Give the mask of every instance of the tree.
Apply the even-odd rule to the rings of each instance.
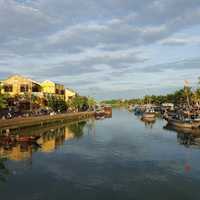
[[[90,97],[88,97],[87,102],[88,105],[90,109],[94,108],[94,107],[96,104],[96,102],[94,98]]]
[[[68,107],[66,102],[62,99],[57,98],[53,96],[48,96],[47,99],[47,103],[48,107],[49,107],[55,111],[56,112],[60,111],[61,112],[66,111]]]
[[[85,97],[78,95],[74,97],[68,102],[69,107],[74,110],[83,111],[87,110],[89,106],[88,105],[88,99]]]

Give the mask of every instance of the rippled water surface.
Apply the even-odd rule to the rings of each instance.
[[[137,117],[125,110],[113,110],[113,119],[108,119],[95,121],[91,120],[68,125],[55,125],[51,127],[47,127],[23,130],[22,134],[43,135],[35,144],[18,143],[11,147],[9,146],[1,145],[0,150],[1,159],[0,164],[0,200],[74,200],[78,199],[93,200],[127,200],[125,199],[138,200],[146,199],[159,200],[195,200],[200,199],[200,149],[198,145],[198,133],[194,138],[184,134],[180,131],[177,132],[162,128],[167,124],[162,120],[158,118],[154,124],[144,123]]]

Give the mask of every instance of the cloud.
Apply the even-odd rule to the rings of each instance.
[[[165,40],[160,41],[161,44],[166,45],[191,45],[191,44],[195,45],[199,45],[200,43],[200,37],[196,36],[197,37],[192,36],[194,37],[189,36],[191,37],[186,36],[174,37],[172,35],[172,37],[164,39]]]
[[[123,78],[127,80],[126,88],[128,83],[132,84],[131,76],[137,78],[134,87],[138,87],[141,83],[138,77],[142,79],[146,78],[149,85],[149,79],[146,74],[155,73],[155,79],[159,81],[160,76],[165,76],[164,73],[170,74],[170,70],[179,73],[183,73],[189,69],[198,71],[199,59],[195,56],[199,49],[198,45],[200,40],[198,35],[200,12],[200,3],[196,0],[133,0],[75,0],[34,0],[0,0],[0,72],[1,76],[14,73],[20,73],[40,80],[50,78],[54,80],[58,79],[61,81],[74,86],[78,89],[82,88],[89,92],[91,87],[101,88],[102,81],[113,86],[109,88],[110,92],[117,85],[119,89],[117,77]],[[175,51],[175,55],[172,60],[170,52]],[[103,89],[101,89],[102,94],[104,94]],[[124,90],[130,90],[123,87]]]
[[[200,58],[194,58],[192,59],[186,59],[174,62],[161,64],[149,66],[147,66],[143,68],[141,68],[141,71],[146,72],[156,73],[157,72],[164,72],[170,70],[174,71],[178,73],[180,73],[179,70],[185,70],[200,69]]]

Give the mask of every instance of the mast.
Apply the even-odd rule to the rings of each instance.
[[[190,106],[189,92],[189,81],[185,80],[184,83],[185,81],[184,88],[187,100],[187,103],[189,111],[190,111],[191,105]]]

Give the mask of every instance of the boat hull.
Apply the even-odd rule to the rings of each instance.
[[[189,128],[191,129],[196,128],[200,128],[200,122],[194,122],[196,121],[190,122],[184,122],[180,120],[172,119],[168,119],[168,123],[169,125],[181,128]]]
[[[155,113],[144,113],[142,117],[142,120],[145,120],[152,119],[150,120],[155,119],[156,116]]]

